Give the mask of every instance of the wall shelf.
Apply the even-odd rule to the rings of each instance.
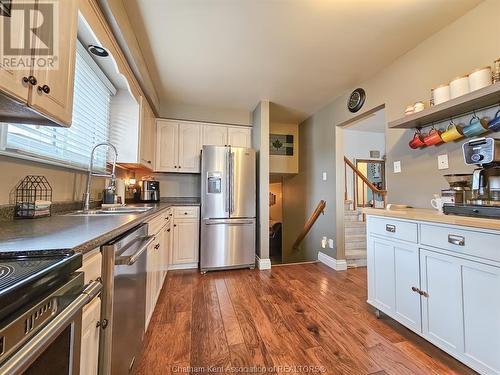
[[[424,110],[393,121],[388,124],[389,128],[399,128],[403,129],[414,128],[421,128],[436,123],[448,120],[452,117],[457,117],[469,113],[473,111],[492,106],[496,104],[500,104],[500,82],[491,85],[429,108],[424,109]]]

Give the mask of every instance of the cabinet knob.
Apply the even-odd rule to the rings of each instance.
[[[179,170],[181,167],[182,166],[178,166]]]
[[[24,83],[28,83],[32,85],[36,85],[37,84],[37,80],[34,76],[30,75],[32,76],[26,77],[26,76],[22,79]]]
[[[177,168],[177,166],[174,166],[174,168]]]
[[[147,163],[150,164],[153,162],[149,160],[148,159]]]
[[[175,224],[172,226],[177,227],[177,225]]]
[[[187,215],[189,213],[185,212],[184,211],[184,215]]]
[[[38,86],[37,90],[38,90],[39,94],[40,93],[44,92],[42,93],[49,94],[50,92],[50,88],[48,85],[44,85],[42,86]]]
[[[99,326],[103,329],[106,329],[108,325],[108,320],[106,319],[101,320],[103,321],[97,322],[96,327],[100,327]]]
[[[419,291],[419,294],[422,296],[427,298],[428,297],[429,297],[428,293],[424,291]]]
[[[167,232],[170,232],[171,230],[172,229],[167,229]]]

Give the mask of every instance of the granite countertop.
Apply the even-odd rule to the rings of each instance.
[[[158,214],[169,207],[178,206],[200,205],[199,198],[162,198],[159,204],[134,204],[128,206],[152,206],[152,209],[144,213],[95,216],[83,216],[57,215],[46,218],[17,220],[0,223],[0,252],[31,250],[69,249],[84,253],[98,247],[121,234]]]
[[[494,219],[471,217],[452,215],[446,215],[434,209],[407,208],[403,209],[384,209],[366,208],[363,210],[367,215],[389,217],[410,220],[431,222],[455,225],[471,227],[476,228],[496,230],[500,230],[500,220]]]

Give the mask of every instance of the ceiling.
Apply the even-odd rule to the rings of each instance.
[[[477,5],[481,0],[123,0],[126,9],[162,104],[252,110],[262,98],[277,104],[284,114],[280,120],[300,121],[326,104],[355,84],[365,80],[428,37]]]

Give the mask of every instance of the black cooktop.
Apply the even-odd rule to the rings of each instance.
[[[446,214],[473,217],[491,218],[500,219],[500,206],[496,205],[485,205],[463,204],[444,204],[443,208],[443,212]]]
[[[17,309],[36,298],[48,293],[55,287],[67,281],[71,274],[82,266],[82,254],[68,254],[49,257],[23,257],[3,259],[0,258],[0,321]]]

